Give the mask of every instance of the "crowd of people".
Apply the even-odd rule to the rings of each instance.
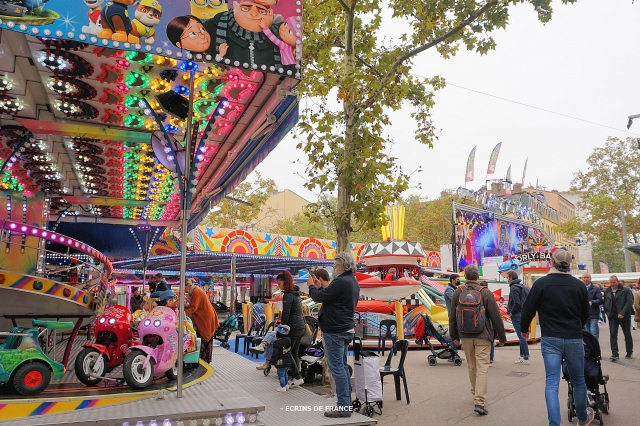
[[[215,331],[219,325],[217,314],[204,290],[195,284],[192,279],[185,279],[185,315],[191,319],[197,335],[201,340],[200,358],[209,364],[212,359],[213,337]],[[132,312],[143,310],[149,311],[159,303],[174,309],[178,308],[177,296],[161,272],[149,277],[147,294],[143,295],[138,287],[132,287],[131,292],[130,307]]]

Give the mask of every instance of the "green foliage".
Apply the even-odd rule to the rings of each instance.
[[[432,250],[439,251],[441,245],[447,244],[451,244],[452,228],[452,202],[461,202],[455,191],[450,192],[443,192],[440,197],[433,200],[417,196],[410,196],[403,201],[406,207],[405,222],[405,238],[419,242],[425,250]]]
[[[573,182],[573,189],[581,192],[582,200],[578,206],[586,212],[588,218],[581,224],[581,230],[595,241],[593,248],[593,261],[602,261],[608,264],[612,272],[624,271],[623,246],[621,223],[621,207],[624,208],[629,244],[640,242],[640,157],[635,139],[631,138],[624,140],[609,137],[604,147],[596,148],[587,160],[587,170],[576,173]]]
[[[398,200],[409,185],[409,177],[389,154],[389,148],[393,141],[385,136],[385,130],[392,124],[389,113],[407,107],[416,124],[415,140],[430,147],[438,139],[430,113],[434,103],[434,92],[446,84],[440,76],[425,78],[412,75],[412,58],[433,47],[445,58],[453,58],[462,45],[483,55],[497,46],[490,32],[507,27],[509,5],[527,1],[532,4],[541,22],[547,22],[551,17],[551,0],[496,0],[492,1],[460,0],[313,0],[305,3],[305,40],[303,80],[299,88],[309,101],[299,124],[299,146],[308,157],[307,188],[324,194],[337,193],[338,202],[335,210],[323,202],[315,204],[314,215],[331,219],[337,232],[338,251],[348,248],[351,234],[359,229],[352,222],[359,223],[363,230],[375,230],[387,220],[383,214],[385,206]],[[564,4],[575,0],[563,0]]]
[[[270,179],[263,179],[258,172],[256,178],[255,182],[244,182],[237,186],[235,190],[228,196],[232,198],[224,198],[218,205],[216,210],[211,212],[200,224],[202,226],[235,229],[242,223],[250,223],[256,219],[260,213],[262,208],[276,187],[274,180]],[[235,200],[243,201],[244,203],[239,202]]]

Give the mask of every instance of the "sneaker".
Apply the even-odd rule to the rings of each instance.
[[[287,388],[285,387],[278,387],[276,390],[276,391],[281,392],[286,392]]]
[[[257,366],[256,367],[257,370],[264,370],[268,367],[268,363],[266,362]]]
[[[519,358],[519,359],[515,361],[515,364],[526,365],[530,365],[530,363],[529,359],[526,359],[522,357]]]
[[[631,359],[632,358],[632,354],[626,354],[625,358],[627,359]]]
[[[595,417],[595,413],[593,409],[589,407],[585,410],[587,410],[587,420],[584,422],[582,422],[578,421],[578,426],[585,426],[589,425],[593,421]]]
[[[488,410],[483,406],[479,405],[475,405],[474,410],[474,412],[476,412],[480,415],[488,415]]]
[[[301,377],[300,379],[293,379],[293,380],[289,382],[289,387],[292,388],[296,388],[300,386],[300,385],[304,383],[304,381]]]
[[[453,362],[453,358],[449,358],[448,357],[447,362]]]
[[[493,367],[493,361],[490,361],[490,367]]]
[[[328,418],[347,418],[351,417],[351,411],[345,410],[339,410],[335,409],[333,410],[324,412],[324,416]]]
[[[613,361],[619,360],[619,356],[616,354],[613,355],[609,358]]]

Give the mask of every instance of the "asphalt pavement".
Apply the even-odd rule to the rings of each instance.
[[[375,415],[379,425],[422,425],[426,424],[449,425],[548,425],[544,396],[545,374],[539,343],[529,346],[531,365],[516,365],[515,361],[519,356],[519,346],[496,347],[495,362],[489,371],[487,402],[488,416],[480,416],[473,411],[474,406],[469,384],[466,360],[460,367],[440,360],[436,366],[429,366],[427,360],[429,350],[409,350],[405,365],[411,403],[407,406],[403,390],[401,401],[396,401],[392,377],[385,377],[383,415]],[[609,361],[610,351],[608,324],[600,324],[600,341],[603,358],[602,365],[603,373],[610,376],[607,388],[610,398],[610,414],[602,416],[604,424],[611,426],[640,426],[640,361],[637,357],[640,352],[640,330],[631,331],[635,344],[635,353],[632,359],[621,359],[615,362]],[[563,425],[569,425],[566,406],[567,396],[567,383],[561,379],[559,395]],[[624,357],[624,337],[619,330],[619,346]],[[595,419],[593,425],[600,424]],[[577,424],[575,417],[572,423]]]

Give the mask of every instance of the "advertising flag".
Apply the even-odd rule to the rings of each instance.
[[[500,150],[502,141],[501,143],[500,141],[494,148],[490,157],[489,163],[487,171],[487,175],[495,173],[495,169],[497,164],[498,157]]]
[[[466,171],[465,182],[469,182],[474,181],[474,163],[476,150],[477,146],[475,146],[471,151],[468,158],[467,166]]]
[[[635,262],[635,272],[640,272],[640,262],[637,260],[633,261]]]
[[[609,274],[609,268],[607,264],[603,262],[599,262],[600,266],[600,273],[603,274]]]
[[[507,171],[505,179],[510,185],[512,183],[511,176],[511,165],[510,165]]]
[[[524,186],[526,171],[527,169],[528,157],[525,161],[524,170],[523,168],[522,185]]]

